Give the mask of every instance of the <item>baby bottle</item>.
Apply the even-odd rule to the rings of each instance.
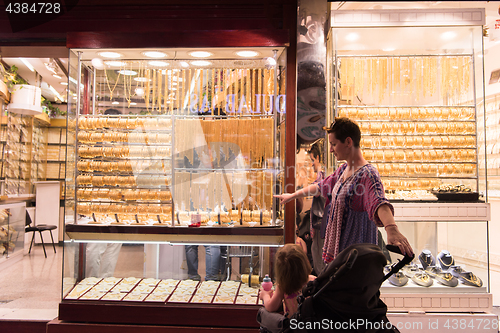
[[[263,290],[268,291],[270,291],[272,288],[273,284],[271,279],[267,273],[263,279],[261,286],[262,286]]]

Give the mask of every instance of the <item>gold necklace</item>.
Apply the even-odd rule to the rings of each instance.
[[[443,262],[441,257],[438,257],[438,259],[440,262],[442,266],[442,267],[446,267],[448,268],[452,266],[454,262],[453,258],[450,264],[447,264]]]
[[[112,90],[109,83],[108,74],[107,76],[107,71],[108,70],[104,69],[106,82],[109,90],[110,92],[110,100],[114,99],[113,98],[113,93],[116,88],[117,85],[120,77],[121,73],[119,72],[114,86]]]
[[[128,107],[129,109],[131,105],[132,91],[132,75],[128,75],[128,83],[127,80],[127,76],[124,76],[124,85],[125,97],[127,101],[128,105]],[[129,70],[132,71],[133,69],[132,63]]]

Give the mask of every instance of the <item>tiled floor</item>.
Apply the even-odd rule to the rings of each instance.
[[[62,274],[62,258],[63,254],[62,247],[56,247],[58,253],[54,253],[52,248],[47,247],[47,258],[44,257],[42,246],[35,246],[29,254],[24,255],[21,261],[10,265],[6,268],[0,271],[0,319],[45,319],[50,320],[57,317],[58,309],[58,305],[60,301]]]

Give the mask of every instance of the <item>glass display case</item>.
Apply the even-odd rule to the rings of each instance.
[[[276,248],[284,243],[284,215],[273,195],[283,188],[284,154],[286,75],[286,52],[284,47],[262,47],[247,49],[236,48],[194,49],[73,49],[70,54],[68,119],[66,172],[65,243],[63,294],[59,319],[73,321],[128,322],[151,324],[183,324],[187,314],[142,318],[136,313],[129,313],[131,306],[148,305],[147,311],[195,311],[212,312],[225,305],[224,311],[233,311],[236,317],[230,320],[235,327],[246,325],[255,326],[255,311],[244,312],[258,303],[257,290],[261,277],[272,272],[272,259]],[[105,306],[117,310],[106,317],[74,310],[80,306]],[[112,263],[107,268],[95,267],[104,252],[110,253]]]
[[[361,129],[361,147],[365,159],[378,168],[387,197],[395,207],[395,217],[401,231],[409,240],[416,254],[414,266],[404,268],[399,281],[386,281],[380,290],[391,311],[483,311],[491,308],[491,295],[487,294],[489,286],[488,234],[489,204],[485,203],[486,195],[486,170],[480,167],[480,158],[484,159],[484,124],[477,119],[483,119],[484,111],[478,103],[483,97],[482,30],[484,11],[471,9],[455,10],[369,11],[332,11],[327,47],[329,87],[329,108],[331,116],[348,117],[357,121]],[[329,159],[328,166],[332,171],[342,162]],[[449,14],[455,18],[453,26],[442,22]],[[439,262],[445,256],[454,269]],[[433,260],[427,265],[422,261],[424,257]],[[441,274],[448,274],[449,281],[443,280]]]
[[[485,170],[478,167],[478,157],[485,150],[478,135],[484,125],[476,120],[485,112],[476,99],[483,97],[482,42],[482,27],[469,25],[457,26],[431,26],[425,20],[423,25],[417,20],[412,27],[401,25],[360,28],[332,28],[329,39],[330,76],[338,75],[338,80],[332,82],[330,89],[331,107],[337,116],[346,116],[359,122],[362,133],[361,144],[365,159],[377,167],[389,198],[403,200],[437,200],[431,191],[478,192],[485,196],[484,184]],[[411,33],[411,40],[404,37]]]
[[[0,204],[0,267],[2,267],[5,262],[5,266],[11,263],[22,259],[24,250],[25,210],[25,202],[20,203]]]

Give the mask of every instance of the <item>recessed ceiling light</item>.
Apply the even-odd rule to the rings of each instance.
[[[24,58],[19,58],[25,65],[26,66],[30,69],[30,71],[34,72],[35,70],[34,68],[28,60]]]
[[[62,81],[64,82],[60,82],[60,84],[64,86],[68,85],[68,82]]]
[[[189,64],[187,62],[181,61],[180,64],[181,66],[187,68],[185,67],[189,67]]]
[[[395,51],[395,48],[393,47],[388,47],[381,49],[385,52],[390,52]]]
[[[197,58],[206,58],[214,55],[213,54],[213,53],[205,51],[194,51],[187,53],[191,56]]]
[[[102,69],[104,68],[104,64],[102,60],[103,59],[97,58],[93,58],[91,62],[94,67],[98,69]]]
[[[170,64],[164,61],[149,61],[148,64],[152,66],[161,67],[165,67],[169,65]]]
[[[141,96],[145,95],[144,94],[144,89],[142,88],[136,88],[135,91],[136,95]]]
[[[138,104],[135,102],[131,102],[130,105],[134,105],[134,106]]]
[[[450,40],[455,38],[457,34],[456,33],[452,31],[447,31],[449,32],[445,32],[441,34],[441,39],[446,40]]]
[[[117,105],[120,103],[118,101],[114,101],[110,104]]]
[[[137,77],[133,79],[136,81],[139,82],[146,82],[149,80],[145,77]]]
[[[114,67],[118,67],[125,66],[125,62],[119,61],[105,61],[104,63],[109,66]]]
[[[211,65],[211,62],[203,60],[198,60],[194,61],[191,61],[191,64],[195,66],[206,66]]]
[[[62,77],[61,76],[57,74],[53,74],[52,76],[58,79],[62,79]]]
[[[270,66],[272,66],[276,65],[276,61],[275,59],[271,57],[267,57],[266,60],[266,64]]]
[[[121,70],[117,72],[123,75],[127,75],[130,76],[137,75],[137,72],[136,72],[132,70]]]
[[[119,53],[115,52],[100,52],[99,55],[105,58],[114,58],[114,59],[122,57],[123,55]]]
[[[162,58],[167,57],[167,54],[163,52],[155,51],[145,51],[147,52],[142,52],[143,55],[150,58]]]
[[[359,34],[355,33],[350,33],[346,35],[345,39],[349,41],[355,41],[359,39]]]
[[[255,51],[247,50],[243,50],[245,51],[240,51],[236,52],[237,55],[241,57],[249,58],[250,57],[254,57],[258,55],[259,55],[259,53]]]

